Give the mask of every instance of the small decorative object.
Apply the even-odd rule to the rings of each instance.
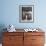
[[[28,32],[28,29],[24,29],[25,32]]]
[[[10,32],[16,32],[15,28],[12,24],[8,26],[7,31]]]
[[[38,32],[38,29],[25,29],[24,28],[25,32]]]
[[[30,29],[25,29],[24,28],[25,32],[32,31],[34,30]]]
[[[20,11],[20,18],[19,16],[20,22],[34,22],[34,5],[20,5],[19,9],[20,7],[19,13]]]

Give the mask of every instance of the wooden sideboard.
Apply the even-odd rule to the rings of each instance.
[[[5,46],[44,46],[44,40],[45,42],[44,38],[45,39],[44,35],[45,37],[44,33],[45,34],[44,32],[3,32],[3,40],[2,45]]]

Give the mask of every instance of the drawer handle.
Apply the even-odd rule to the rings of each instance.
[[[37,39],[33,39],[31,40],[35,40]]]
[[[13,40],[11,38],[8,39]]]
[[[8,38],[11,40],[13,40],[13,38]]]

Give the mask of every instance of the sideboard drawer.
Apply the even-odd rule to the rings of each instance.
[[[4,34],[3,37],[3,46],[23,46],[23,33],[18,32],[20,33],[14,32],[8,32],[6,33],[6,32],[2,34]]]
[[[24,36],[32,36],[30,35],[35,36],[42,36],[43,34],[43,37],[45,33],[43,32],[26,32],[25,31]]]
[[[23,32],[4,32],[3,35],[8,36],[23,36]]]
[[[44,42],[44,36],[32,36],[32,43],[35,44],[43,44]]]

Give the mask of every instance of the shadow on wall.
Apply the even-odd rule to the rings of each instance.
[[[6,28],[4,24],[0,24],[0,43],[2,43],[2,40],[3,32],[7,31],[3,29]]]

